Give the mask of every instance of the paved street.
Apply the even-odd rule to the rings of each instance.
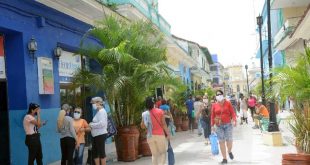
[[[282,153],[289,153],[296,152],[295,148],[292,144],[292,135],[287,128],[286,120],[282,120],[280,127],[282,134],[284,145],[279,147],[268,146],[263,143],[262,133],[257,129],[251,129],[254,124],[251,120],[248,125],[238,125],[234,130],[234,142],[233,151],[235,158],[234,160],[229,160],[228,164],[247,165],[251,164],[260,165],[281,165]],[[199,165],[207,163],[210,165],[214,165],[218,164],[222,159],[221,155],[213,156],[211,152],[210,146],[206,146],[204,143],[204,139],[201,135],[200,138],[197,134],[197,129],[195,133],[191,133],[188,131],[182,132],[178,132],[176,136],[173,137],[172,141],[172,145],[174,149],[175,157],[176,161],[176,165]],[[143,157],[133,162],[117,162],[115,150],[114,143],[106,145],[106,147],[108,158],[108,165],[151,165],[151,157]],[[285,118],[290,114],[285,112],[285,113],[280,114],[281,118]],[[87,155],[86,149],[84,156],[84,162],[86,161]],[[61,161],[58,161],[50,165],[59,165]]]
[[[276,147],[264,145],[262,139],[262,135],[258,129],[252,129],[253,124],[251,121],[248,125],[239,125],[235,128],[234,133],[234,140],[233,152],[235,156],[235,161],[228,160],[230,164],[240,164],[249,165],[247,164],[276,165],[281,164],[282,154],[284,153],[295,152],[295,148],[290,143],[291,139],[290,138],[291,136],[285,126],[286,126],[285,122],[280,123],[280,127],[283,133],[282,135],[284,143],[284,146]],[[210,146],[205,145],[202,137],[198,137],[197,133],[181,132],[176,135],[172,141],[175,154],[176,161],[176,165],[199,165],[207,163],[210,164],[218,164],[222,159],[220,155],[216,156],[212,156]],[[151,165],[151,157],[144,157],[132,162],[117,162],[109,163],[112,165]]]

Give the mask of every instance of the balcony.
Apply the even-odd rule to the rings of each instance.
[[[296,7],[307,6],[309,4],[309,0],[272,0],[271,3],[271,9],[278,9],[285,8]]]
[[[274,47],[278,49],[279,50],[283,50],[287,48],[289,46],[294,42],[294,38],[290,37],[290,36],[295,29],[300,19],[300,17],[296,17],[294,18],[290,18],[286,20],[283,26],[275,36],[274,39]]]
[[[170,30],[170,26],[168,22],[159,14],[157,8],[147,0],[95,0],[103,4],[108,5],[113,5],[113,4],[117,5],[117,9],[116,10],[117,12],[131,20],[139,20],[143,19],[145,20],[149,20],[155,25],[165,34],[169,36],[171,35]]]

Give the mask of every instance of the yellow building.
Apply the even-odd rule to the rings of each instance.
[[[245,74],[245,70],[243,66],[241,65],[234,65],[226,67],[225,66],[224,76],[225,88],[227,96],[228,95],[235,94],[233,95],[239,96],[240,93],[247,95],[248,91],[247,90],[247,84]]]

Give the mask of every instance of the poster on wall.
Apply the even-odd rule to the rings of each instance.
[[[39,90],[39,94],[54,94],[54,85],[53,68],[53,64],[52,59],[43,57],[39,57],[37,58],[38,64],[38,72]]]
[[[0,79],[6,79],[5,66],[4,50],[4,37],[0,35]]]
[[[81,56],[79,55],[75,55],[75,54],[71,52],[63,51],[61,56],[59,59],[59,77],[60,83],[68,83],[72,82],[72,79],[76,71],[81,68]]]

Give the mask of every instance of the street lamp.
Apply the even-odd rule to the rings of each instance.
[[[248,65],[245,65],[246,73],[247,82],[247,86],[248,96],[250,95],[249,87],[248,78],[248,70],[247,72],[248,69]]]
[[[269,72],[270,92],[272,92],[272,66],[273,62],[272,57],[271,37],[271,24],[270,7],[270,0],[268,0],[266,1],[267,5],[267,11],[268,23],[267,21],[268,29],[268,54]],[[270,120],[268,128],[268,131],[271,132],[279,131],[279,130],[276,117],[275,106],[274,99],[273,99],[269,101],[270,116]]]
[[[262,33],[261,35],[262,29],[263,20],[262,16],[258,16],[257,19],[257,23],[259,31],[259,35],[260,49],[260,57],[261,73],[262,89],[262,101],[263,105],[266,105],[265,98],[265,94],[264,79],[264,75],[263,60],[262,42]]]

